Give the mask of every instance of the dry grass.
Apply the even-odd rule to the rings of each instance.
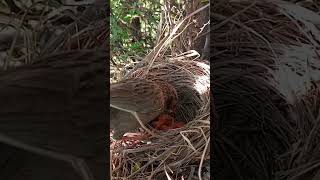
[[[152,137],[134,146],[127,145],[117,142],[115,147],[111,148],[112,160],[112,171],[113,179],[186,179],[190,178],[195,179],[208,179],[208,173],[204,172],[206,168],[209,170],[210,151],[209,147],[210,141],[210,98],[209,89],[210,85],[209,76],[209,64],[199,61],[200,54],[192,48],[194,40],[197,36],[197,33],[201,34],[201,29],[194,20],[202,16],[197,15],[203,11],[208,10],[208,6],[195,1],[194,5],[183,9],[189,11],[194,10],[186,15],[182,17],[183,11],[173,5],[165,4],[159,32],[160,36],[157,44],[153,51],[148,54],[134,69],[121,78],[140,77],[160,77],[164,79],[176,78],[178,83],[176,87],[180,87],[187,86],[194,89],[200,94],[201,100],[198,102],[201,108],[196,113],[195,117],[188,119],[193,114],[191,109],[184,109],[185,116],[189,122],[182,128],[165,131],[154,131],[160,138]],[[186,33],[192,32],[193,36],[187,36]],[[171,10],[177,8],[175,12]]]
[[[319,89],[312,84],[320,81],[319,72],[320,68],[319,47],[319,23],[318,4],[305,1],[295,4],[285,1],[227,1],[217,0],[214,5],[211,15],[214,20],[212,29],[214,54],[214,100],[220,124],[214,141],[217,166],[214,167],[217,178],[242,179],[319,179],[320,165],[318,146],[314,143],[319,141],[318,127],[319,121],[319,113],[314,113],[318,107],[315,102],[320,99],[311,89]],[[230,175],[231,168],[235,175]],[[302,5],[310,9],[303,8]]]
[[[7,69],[13,66],[24,64],[29,64],[39,57],[47,55],[54,52],[78,49],[109,48],[109,20],[105,2],[98,0],[91,2],[84,0],[83,1],[67,6],[60,4],[49,4],[45,1],[29,2],[29,4],[25,4],[28,8],[22,9],[20,13],[10,13],[5,11],[6,9],[1,10],[2,15],[0,19],[1,28],[0,31],[0,55],[2,55],[0,63],[1,69]],[[81,5],[86,8],[84,11],[80,11],[76,8]],[[98,6],[93,6],[95,2]],[[24,3],[28,2],[20,2]]]

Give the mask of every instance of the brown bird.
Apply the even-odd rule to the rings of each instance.
[[[190,61],[180,61],[179,60],[168,63],[159,62],[149,69],[147,66],[138,69],[129,74],[128,78],[138,78],[142,76],[144,72],[149,71],[145,76],[146,79],[153,81],[160,82],[164,82],[170,84],[176,91],[177,95],[177,99],[175,115],[176,115],[175,120],[184,122],[186,123],[193,120],[196,116],[199,109],[205,104],[207,96],[205,92],[209,92],[210,87],[209,74],[209,66],[205,63]]]
[[[106,158],[108,154],[106,147],[108,138],[107,131],[107,97],[106,86],[107,78],[106,63],[108,60],[107,51],[103,50],[78,50],[74,51],[55,53],[37,60],[37,62],[0,73],[0,142],[6,144],[40,155],[67,162],[71,165],[81,174],[82,178],[88,180],[97,179],[107,179],[107,172],[108,162]]]
[[[111,109],[110,114],[110,127],[115,130],[113,137],[118,140],[127,132],[145,124],[149,124],[160,130],[165,130],[182,127],[187,122],[191,121],[196,116],[197,112],[203,105],[206,101],[206,96],[205,92],[209,92],[209,67],[207,64],[193,61],[173,61],[169,63],[162,63],[160,62],[149,69],[145,67],[138,68],[127,75],[127,79],[111,85],[110,96],[110,105]],[[142,74],[148,71],[145,75]]]
[[[120,139],[125,133],[138,127],[142,125],[146,124],[155,119],[161,114],[166,114],[174,116],[174,114],[177,102],[177,95],[174,87],[167,83],[159,81],[153,81],[141,78],[132,78],[111,85],[110,94],[110,104],[111,108],[110,115],[110,128],[114,129],[113,139]]]

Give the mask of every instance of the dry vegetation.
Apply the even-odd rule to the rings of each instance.
[[[320,40],[319,19],[319,1],[300,1],[296,3],[292,1],[231,1],[216,0],[210,14],[213,20],[211,29],[213,38],[213,61],[215,69],[213,75],[214,89],[213,87],[214,101],[218,116],[218,124],[214,141],[214,156],[217,160],[213,169],[216,178],[237,179],[268,179],[295,180],[302,179],[315,180],[320,178],[319,139],[319,85],[320,79],[319,72],[320,68],[319,47]],[[230,175],[230,168],[234,173]]]
[[[125,147],[121,145],[112,151],[113,158],[112,171],[114,179],[204,179],[208,179],[209,142],[214,142],[216,157],[210,157],[222,163],[212,167],[217,177],[231,178],[224,170],[235,169],[233,176],[239,179],[263,179],[320,180],[319,127],[320,123],[319,106],[320,97],[319,92],[320,79],[319,46],[320,41],[319,2],[304,0],[299,2],[270,0],[258,1],[214,0],[210,15],[213,20],[211,27],[213,42],[213,61],[215,69],[213,79],[214,85],[213,89],[215,108],[219,116],[212,115],[214,122],[222,122],[215,125],[217,130],[214,141],[210,140],[210,113],[209,94],[204,95],[207,99],[195,119],[182,128],[158,133],[171,141],[155,138],[149,139],[150,143],[141,143],[139,147]],[[2,10],[0,19],[1,29],[0,33],[1,67],[5,69],[22,64],[27,64],[42,56],[63,50],[91,48],[108,48],[109,22],[104,6],[98,11],[93,8],[78,8],[79,2],[81,7],[86,7],[87,1],[72,2],[67,5],[49,4],[46,0],[29,4],[16,3],[23,10],[15,12],[13,7]],[[204,35],[203,28],[208,22],[204,17],[209,6],[199,0],[191,3],[170,4],[165,2],[157,40],[153,51],[147,55],[130,71],[119,74],[115,79],[117,80],[131,76],[140,67],[144,67],[143,72],[148,73],[150,69],[160,65],[198,62],[201,53],[197,44]],[[204,68],[201,73],[209,77],[208,68]],[[208,78],[203,85],[208,86]]]
[[[200,38],[204,39],[204,29],[208,24],[208,16],[205,16],[209,8],[209,4],[198,1],[194,1],[190,4],[184,2],[172,4],[167,0],[163,6],[158,39],[156,45],[152,51],[143,58],[131,71],[123,73],[124,75],[119,77],[120,80],[131,77],[158,76],[155,72],[159,73],[158,69],[164,69],[159,74],[167,74],[168,78],[182,77],[178,75],[189,71],[188,75],[183,77],[185,80],[184,85],[192,86],[196,91],[200,93],[203,101],[201,101],[201,108],[194,119],[189,119],[190,122],[182,128],[165,131],[155,131],[158,136],[150,138],[133,146],[119,142],[113,142],[115,145],[111,148],[112,162],[112,171],[113,179],[200,179],[209,179],[210,141],[210,98],[209,89],[210,85],[209,78],[210,72],[208,63],[204,60],[200,60],[200,52],[193,50],[203,48],[203,42],[198,42]],[[192,109],[185,109],[186,114],[191,113]],[[198,84],[193,84],[195,79]]]
[[[105,48],[109,48],[109,21],[106,3],[101,0],[91,1],[85,0],[76,2],[71,0],[61,2],[57,1],[48,1],[44,0],[34,1],[22,1],[6,0],[0,2],[0,5],[3,7],[0,11],[1,18],[0,19],[0,66],[4,69],[23,64],[28,64],[43,56],[56,52],[66,51],[74,49],[84,49]]]

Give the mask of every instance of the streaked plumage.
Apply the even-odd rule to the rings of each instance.
[[[73,157],[83,159],[88,162],[90,161],[89,168],[95,170],[100,168],[107,169],[107,141],[108,137],[107,133],[107,99],[106,84],[107,82],[106,63],[108,59],[106,50],[78,50],[80,51],[60,52],[40,59],[33,64],[24,66],[4,72],[0,73],[0,142],[10,144],[37,154],[48,156],[62,155],[62,161],[70,161],[69,157]],[[97,172],[93,175],[97,180],[106,175],[106,171],[102,172]],[[11,138],[11,140],[6,139],[6,137]],[[13,140],[20,143],[14,143]]]
[[[121,138],[125,133],[138,127],[139,127],[139,123],[135,117],[130,113],[124,110],[132,111],[137,113],[141,121],[145,124],[153,120],[161,114],[166,112],[168,113],[172,111],[176,104],[176,93],[173,87],[164,83],[160,82],[156,82],[140,78],[134,78],[132,79],[128,79],[111,85],[110,90],[110,104],[119,108],[111,107],[110,118],[110,128],[115,130],[113,137],[117,139]]]
[[[125,133],[141,126],[131,112],[136,112],[143,124],[146,124],[162,115],[166,114],[171,116],[178,121],[187,122],[193,120],[199,110],[205,101],[203,101],[205,96],[201,90],[205,89],[209,92],[209,76],[208,65],[193,61],[174,61],[170,63],[160,63],[155,65],[149,69],[148,73],[144,76],[144,72],[146,72],[148,67],[143,67],[136,70],[132,73],[126,79],[111,85],[110,95],[111,97],[110,102],[111,108],[110,115],[111,120],[110,125],[115,131],[112,138],[118,139],[122,137]],[[200,77],[206,77],[206,82],[198,86]],[[203,66],[207,67],[207,69],[202,67]],[[172,119],[171,117],[166,120]]]

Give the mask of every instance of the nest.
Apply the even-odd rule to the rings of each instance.
[[[162,81],[167,82],[176,88],[178,98],[177,119],[183,120],[188,123],[184,127],[177,129],[171,129],[167,131],[156,131],[157,138],[152,137],[134,146],[118,143],[115,147],[111,148],[112,162],[112,179],[171,179],[194,178],[205,179],[209,178],[209,169],[210,151],[209,147],[210,141],[210,70],[208,62],[204,61],[200,61],[200,54],[194,48],[195,39],[200,35],[202,30],[199,26],[199,21],[192,21],[196,19],[203,21],[203,17],[198,14],[208,9],[208,5],[204,5],[199,1],[192,6],[185,9],[188,15],[185,17],[180,15],[180,19],[171,19],[172,15],[170,11],[164,11],[166,18],[161,21],[164,28],[160,28],[160,37],[156,46],[138,65],[134,66],[132,71],[128,72],[122,79],[131,78],[146,78],[155,81]],[[168,9],[168,3],[163,6]],[[174,12],[184,14],[182,12]],[[190,36],[186,36],[189,32]]]
[[[213,91],[215,108],[217,113],[214,147],[214,166],[216,179],[306,179],[319,178],[319,151],[315,151],[317,147],[313,142],[319,141],[318,127],[319,121],[319,114],[314,112],[318,106],[315,102],[318,97],[313,89],[319,89],[311,84],[320,80],[319,71],[320,64],[318,52],[319,42],[318,36],[320,32],[316,25],[315,19],[319,19],[319,15],[312,11],[318,5],[307,3],[294,4],[284,1],[225,1],[219,0],[214,3],[212,16],[213,22],[212,32],[213,40],[213,55],[215,71],[213,79],[215,84]]]

